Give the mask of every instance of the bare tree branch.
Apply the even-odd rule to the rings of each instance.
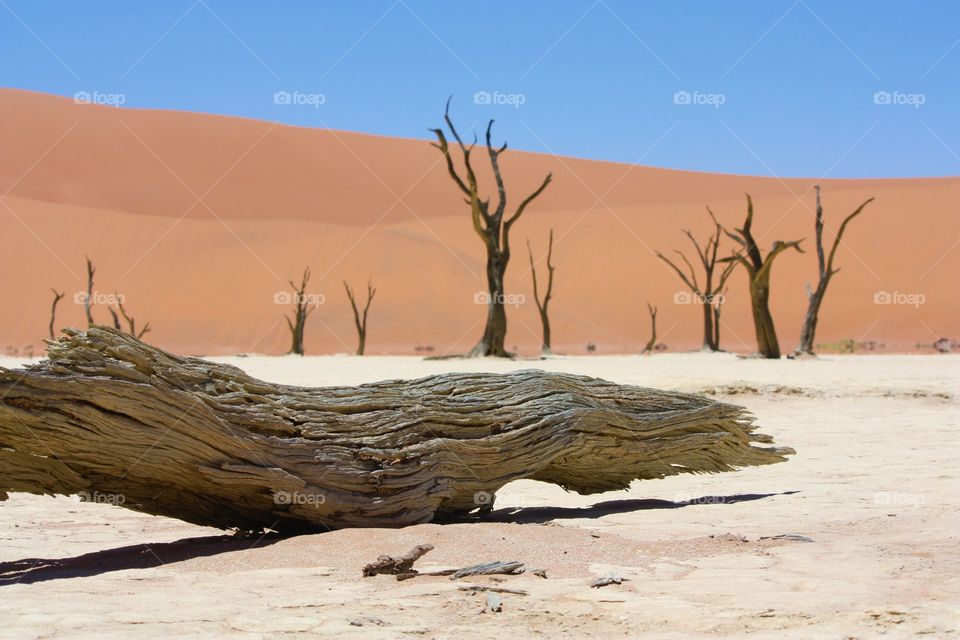
[[[367,331],[367,320],[369,308],[376,291],[372,285],[372,281],[368,280],[367,289],[367,300],[361,315],[353,290],[345,280],[343,280],[344,287],[352,308],[354,317],[355,325],[358,335],[358,346],[356,351],[356,355],[364,356]]]
[[[136,329],[135,319],[128,314],[118,296],[117,306],[122,316],[127,323],[128,327],[128,333],[134,337],[141,338],[151,330],[148,321],[139,332]],[[111,312],[114,318],[115,325],[119,325],[119,320],[111,307]],[[117,326],[118,330],[121,327]]]
[[[51,340],[55,339],[55,319],[57,306],[61,299],[65,296],[65,292],[59,292],[55,289],[51,288],[52,293],[54,294],[54,298],[52,302],[49,326],[49,336]]]
[[[88,325],[88,328],[94,324],[94,320],[92,314],[93,297],[94,275],[96,271],[89,257],[85,256],[87,276],[87,294],[84,300],[84,309]]]
[[[550,230],[547,258],[548,278],[546,291],[541,301],[539,293],[537,274],[529,238],[527,242],[530,266],[533,282],[534,299],[537,306],[541,321],[543,333],[541,352],[547,354],[552,353],[551,336],[551,329],[549,321],[548,308],[549,303],[553,296],[553,289],[555,268],[552,262],[553,238],[553,229]]]
[[[696,293],[700,293],[698,285],[689,279],[687,275],[674,263],[660,252],[655,252],[655,255],[671,267],[688,287]]]
[[[651,322],[651,336],[644,348],[642,353],[651,353],[655,350],[657,334],[656,325],[657,308],[648,302],[647,305],[649,311]]]

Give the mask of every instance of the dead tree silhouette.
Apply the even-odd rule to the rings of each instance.
[[[542,341],[541,354],[552,354],[551,339],[551,330],[548,312],[548,306],[553,296],[553,289],[555,268],[552,262],[553,238],[553,232],[551,228],[549,236],[549,242],[546,263],[548,272],[547,285],[542,301],[539,294],[537,274],[534,261],[532,249],[528,238],[527,243],[533,286],[534,299],[537,306],[542,326]]]
[[[358,346],[356,351],[356,355],[360,356],[364,355],[367,333],[367,320],[369,308],[377,289],[372,286],[372,282],[368,281],[367,288],[367,299],[361,315],[354,293],[348,283],[344,279],[343,283],[353,311],[355,324],[358,335]]]
[[[814,354],[814,343],[819,313],[827,287],[831,279],[839,270],[834,268],[834,258],[848,224],[863,211],[866,206],[873,201],[873,197],[866,200],[843,220],[836,235],[834,242],[829,251],[829,256],[825,257],[823,238],[823,213],[820,186],[816,184],[815,188],[816,194],[815,237],[818,262],[818,282],[815,290],[807,284],[808,307],[802,327],[799,344],[795,353],[810,355]]]
[[[50,288],[54,295],[51,308],[51,313],[49,325],[49,337],[51,340],[55,339],[55,319],[57,306],[61,299],[65,296],[65,292],[58,292],[55,288]]]
[[[781,354],[774,323],[769,307],[770,283],[771,270],[775,258],[783,252],[791,248],[803,253],[799,240],[793,241],[775,241],[767,255],[763,257],[752,233],[752,227],[754,208],[751,196],[747,194],[747,214],[743,226],[731,232],[724,228],[724,232],[740,246],[742,251],[720,261],[742,264],[747,272],[749,279],[749,289],[758,350],[759,354],[765,358],[778,359]]]
[[[656,252],[656,256],[670,266],[689,289],[694,297],[693,301],[701,306],[703,317],[703,335],[702,348],[707,351],[716,351],[720,349],[719,323],[719,308],[722,304],[724,287],[735,266],[734,262],[724,265],[714,281],[720,241],[723,234],[722,227],[711,209],[706,207],[714,226],[714,230],[702,246],[688,229],[683,231],[693,245],[703,271],[704,279],[702,285],[698,280],[696,270],[691,262],[681,250],[674,250],[689,270],[687,274],[675,263],[660,252]]]
[[[308,299],[305,291],[311,275],[310,268],[305,266],[299,286],[290,279],[288,282],[294,293],[292,301],[294,305],[293,318],[285,316],[291,335],[291,348],[289,353],[304,355],[304,334],[306,321],[309,315],[316,307],[308,305]]]
[[[656,347],[657,330],[656,327],[657,307],[653,306],[648,301],[647,305],[651,320],[651,336],[641,353],[653,353]]]
[[[478,343],[467,355],[471,357],[484,356],[509,357],[504,345],[507,328],[505,305],[504,275],[511,256],[509,238],[511,228],[523,214],[530,203],[542,193],[552,180],[552,173],[548,173],[538,188],[523,199],[511,215],[506,215],[507,194],[500,166],[500,155],[508,148],[506,143],[499,147],[494,147],[491,140],[491,132],[494,120],[490,120],[486,129],[486,147],[497,191],[497,205],[491,209],[490,198],[481,198],[479,184],[471,162],[471,155],[476,145],[476,140],[469,146],[464,144],[449,115],[450,98],[447,100],[444,116],[445,123],[461,151],[466,179],[462,178],[457,170],[443,129],[431,129],[439,142],[432,144],[443,154],[450,177],[465,197],[465,201],[470,206],[473,228],[486,247],[486,273],[489,297],[487,301],[487,317],[483,335]]]

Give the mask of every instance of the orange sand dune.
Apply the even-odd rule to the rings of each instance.
[[[50,286],[68,293],[58,312],[58,326],[81,326],[82,309],[73,296],[84,287],[83,255],[91,255],[97,267],[96,291],[103,302],[116,291],[139,322],[150,320],[152,342],[174,351],[214,354],[249,352],[282,353],[287,348],[286,308],[274,303],[274,295],[308,263],[314,271],[311,290],[326,297],[307,327],[307,352],[349,352],[356,340],[341,278],[360,286],[371,276],[379,289],[370,313],[369,353],[411,353],[418,347],[432,347],[435,353],[465,351],[481,333],[484,311],[473,299],[484,288],[482,247],[472,231],[467,212],[436,152],[426,142],[289,126],[229,117],[75,104],[70,99],[14,90],[0,90],[0,224],[6,312],[0,319],[0,344],[13,351],[39,350],[49,322]],[[508,293],[527,297],[510,311],[508,345],[530,354],[539,348],[539,331],[524,243],[528,237],[542,254],[549,228],[555,228],[556,297],[553,306],[555,351],[581,354],[589,341],[601,352],[637,352],[648,338],[647,300],[659,306],[660,340],[676,351],[700,346],[699,308],[674,301],[681,284],[651,252],[688,246],[680,230],[690,226],[699,236],[709,231],[706,203],[730,226],[742,222],[745,190],[753,194],[757,208],[755,227],[764,242],[805,237],[806,254],[783,254],[773,270],[773,306],[784,351],[794,347],[805,308],[804,284],[815,278],[812,181],[685,172],[512,151],[503,156],[508,192],[514,205],[551,170],[555,182],[515,227]],[[876,341],[887,349],[912,350],[943,336],[960,338],[960,304],[954,279],[960,270],[960,178],[822,181],[828,228],[869,195],[878,199],[853,226],[837,258],[841,273],[834,279],[821,318],[818,341]],[[747,353],[754,345],[743,273],[731,279],[721,338],[726,348]],[[876,293],[889,292],[896,304],[875,304]],[[93,310],[98,321],[111,321],[104,303]],[[437,114],[424,114],[424,125],[437,124]]]

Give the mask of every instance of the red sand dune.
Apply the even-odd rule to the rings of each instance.
[[[119,291],[137,321],[150,320],[153,343],[180,352],[215,354],[246,352],[282,353],[289,346],[283,308],[273,296],[308,263],[315,274],[310,290],[326,297],[307,325],[308,353],[345,352],[355,345],[352,317],[340,279],[361,287],[370,276],[379,290],[370,312],[369,353],[408,353],[429,345],[438,353],[467,350],[481,333],[484,309],[474,303],[474,294],[484,289],[482,247],[437,152],[427,142],[286,126],[229,117],[75,104],[69,99],[15,90],[0,90],[0,221],[6,312],[0,319],[0,344],[13,351],[39,350],[49,320],[50,286],[68,292],[58,314],[58,326],[81,326],[82,309],[73,296],[84,287],[84,255],[91,255],[97,268],[96,289],[102,296]],[[525,242],[528,237],[542,254],[550,226],[555,229],[556,296],[553,305],[555,351],[580,354],[593,341],[599,353],[637,352],[648,338],[647,300],[659,306],[660,340],[676,351],[700,346],[700,308],[674,302],[674,294],[685,289],[651,250],[690,249],[680,230],[688,227],[701,237],[709,231],[706,203],[730,226],[743,222],[746,190],[756,201],[755,228],[766,247],[775,239],[806,238],[807,254],[784,253],[773,268],[773,308],[785,352],[795,345],[806,304],[804,285],[815,278],[812,181],[684,172],[511,151],[503,157],[508,194],[514,204],[552,170],[556,180],[514,229],[508,293],[526,295],[526,302],[509,311],[508,346],[530,354],[539,348],[539,323],[532,297]],[[842,270],[832,282],[821,318],[818,342],[875,341],[888,349],[911,350],[945,336],[960,338],[960,306],[955,279],[960,269],[960,179],[821,180],[828,228],[832,228],[865,197],[876,196],[876,202],[854,223],[836,259]],[[723,314],[723,347],[744,353],[754,347],[744,273],[732,277]],[[922,295],[922,304],[875,304],[876,292]],[[93,309],[99,322],[111,321],[105,305]],[[436,124],[438,114],[424,114],[424,125]]]

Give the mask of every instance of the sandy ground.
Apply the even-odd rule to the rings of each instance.
[[[685,354],[648,357],[582,357],[520,362],[462,361],[431,362],[401,357],[223,358],[262,378],[296,384],[344,384],[452,370],[507,370],[532,366],[595,375],[622,382],[711,393],[749,407],[768,434],[799,451],[788,463],[730,473],[635,483],[628,491],[581,497],[534,481],[515,482],[501,490],[490,521],[447,525],[421,525],[399,530],[346,530],[286,539],[224,539],[221,532],[64,497],[53,498],[14,494],[0,506],[0,637],[285,637],[298,635],[372,638],[613,637],[898,638],[960,636],[960,562],[957,557],[960,518],[959,359],[953,356],[840,356],[800,362],[738,360],[728,355]],[[547,571],[547,579],[526,575],[458,581],[429,576],[399,583],[390,577],[361,578],[360,568],[381,553],[401,553],[422,542],[436,547],[417,564],[423,568],[455,567],[490,560],[518,560]],[[529,595],[503,594],[502,613],[482,613],[486,597],[457,589],[470,584],[525,590]],[[624,583],[592,590],[589,581],[614,572]]]

